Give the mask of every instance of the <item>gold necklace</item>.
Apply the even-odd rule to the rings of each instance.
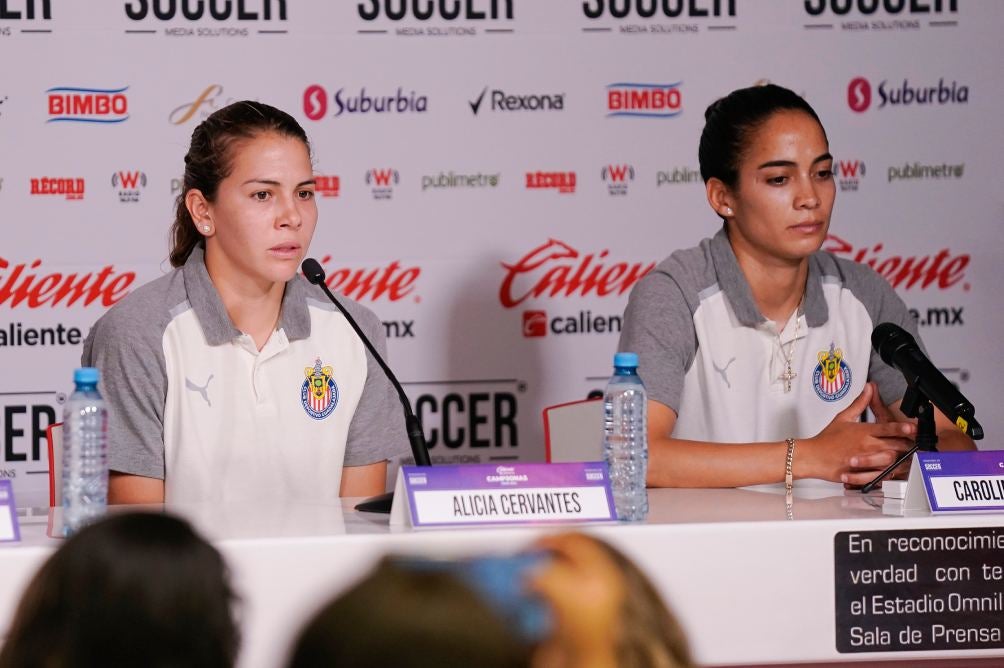
[[[792,363],[795,347],[799,332],[800,322],[800,314],[804,300],[804,291],[802,297],[796,310],[796,323],[793,337],[787,353],[785,351],[783,343],[781,339],[781,331],[777,332],[778,343],[785,363],[785,369],[778,379],[784,382],[784,392],[787,393],[791,392],[792,381],[798,374],[792,370]]]

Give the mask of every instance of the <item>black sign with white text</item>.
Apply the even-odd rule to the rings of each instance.
[[[834,541],[836,648],[841,653],[951,650],[1004,648],[1004,527],[851,532],[837,532]]]

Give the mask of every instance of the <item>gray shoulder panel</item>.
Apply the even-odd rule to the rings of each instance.
[[[163,422],[167,391],[167,378],[163,347],[164,331],[174,316],[186,303],[184,284],[180,270],[175,271],[138,288],[109,310],[94,324],[85,341],[81,361],[82,365],[97,367],[101,373],[100,389],[109,409],[109,467],[112,471],[163,479],[165,470]]]

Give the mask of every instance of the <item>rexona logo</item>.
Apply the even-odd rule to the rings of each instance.
[[[379,169],[375,168],[366,172],[365,179],[366,184],[371,187],[372,193],[375,200],[388,200],[392,198],[394,186],[398,184],[400,180],[399,172],[395,169],[391,168],[387,168]]]
[[[335,175],[315,175],[315,192],[325,198],[333,198],[340,196],[340,177]]]
[[[334,110],[333,116],[337,118],[345,114],[361,115],[374,114],[390,114],[423,113],[427,111],[428,97],[413,90],[406,92],[400,85],[395,92],[389,95],[371,95],[363,86],[357,94],[347,93],[345,88],[341,88],[336,91],[333,98]],[[306,89],[303,97],[304,113],[311,120],[320,120],[327,114],[327,92],[321,85],[313,84]]]
[[[411,297],[414,301],[418,301],[418,296],[414,294],[417,282],[422,273],[418,266],[406,266],[401,261],[395,260],[384,266],[361,268],[331,267],[332,255],[324,255],[319,262],[325,268],[327,285],[333,291],[341,292],[348,297],[358,301],[367,301],[374,302],[380,300],[395,302]]]
[[[554,189],[563,194],[571,194],[575,192],[576,186],[576,172],[542,172],[538,171],[526,173],[526,189]]]
[[[287,0],[133,0],[125,3],[124,9],[127,17],[134,21],[142,21],[151,18],[162,21],[169,21],[180,19],[191,21],[199,21],[205,19],[220,21],[233,20],[251,22],[279,20],[287,21]]]
[[[607,183],[609,194],[613,196],[625,196],[628,192],[628,186],[629,182],[634,180],[635,176],[635,171],[632,165],[622,164],[624,165],[608,165],[601,168],[601,177],[603,181]]]
[[[128,99],[125,93],[128,87],[113,89],[101,89],[66,87],[55,87],[47,90],[47,103],[48,123],[59,122],[82,122],[112,124],[124,122],[129,118],[128,107]]]
[[[535,248],[513,263],[500,263],[505,272],[499,294],[500,302],[506,308],[515,308],[530,298],[551,297],[619,296],[624,294],[642,277],[654,267],[654,263],[606,262],[609,252],[605,249],[597,253],[582,253],[570,245],[555,239],[550,239],[545,243]]]
[[[489,89],[486,85],[476,98],[468,102],[473,114],[478,116],[487,95],[490,101],[489,107],[492,112],[513,112],[528,111],[532,112],[563,111],[565,93],[539,94],[511,94],[499,89],[492,89],[489,96]]]
[[[678,116],[682,111],[682,97],[679,87],[682,82],[666,84],[628,83],[615,83],[607,86],[607,117],[627,116],[631,117],[664,118]]]
[[[968,104],[969,92],[968,86],[952,81],[947,84],[943,78],[939,78],[937,85],[916,87],[907,80],[898,85],[890,85],[886,79],[880,83],[877,90],[879,100],[878,109],[888,106],[900,107],[933,105]],[[872,87],[869,81],[861,76],[850,81],[848,88],[848,103],[853,112],[861,113],[870,108],[873,100]]]
[[[861,180],[865,175],[866,171],[864,162],[857,160],[837,160],[835,163],[835,174],[840,188],[842,192],[857,192]]]
[[[7,259],[0,257],[0,305],[13,309],[22,306],[29,308],[38,308],[42,306],[56,307],[85,306],[98,305],[104,307],[112,306],[124,297],[136,277],[135,272],[117,272],[113,265],[107,265],[96,272],[79,273],[38,272],[43,261],[36,259],[30,263],[11,264]]]
[[[30,194],[34,196],[61,196],[68,200],[80,200],[84,198],[85,190],[85,180],[81,178],[63,178],[41,177],[30,179]]]
[[[146,174],[140,171],[119,171],[112,174],[111,181],[113,187],[117,192],[120,203],[134,203],[139,202],[141,191],[147,186],[147,178]]]
[[[968,291],[971,284],[963,282],[970,260],[970,254],[956,253],[945,247],[933,254],[918,256],[900,256],[886,253],[884,243],[878,243],[870,247],[857,247],[837,235],[829,234],[822,249],[830,252],[870,266],[891,283],[892,287],[903,290],[917,289],[924,290],[931,288],[945,290],[961,284],[962,289]]]

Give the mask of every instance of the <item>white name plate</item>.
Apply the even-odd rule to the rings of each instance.
[[[391,515],[391,525],[432,526],[447,526],[505,524],[536,524],[556,522],[614,521],[616,517],[606,464],[602,462],[577,462],[560,464],[520,463],[501,465],[460,465],[427,467],[403,466],[399,472]]]
[[[929,510],[933,512],[1004,512],[1004,451],[966,451],[962,452],[920,452],[915,456],[911,469],[904,504],[906,510]]]

